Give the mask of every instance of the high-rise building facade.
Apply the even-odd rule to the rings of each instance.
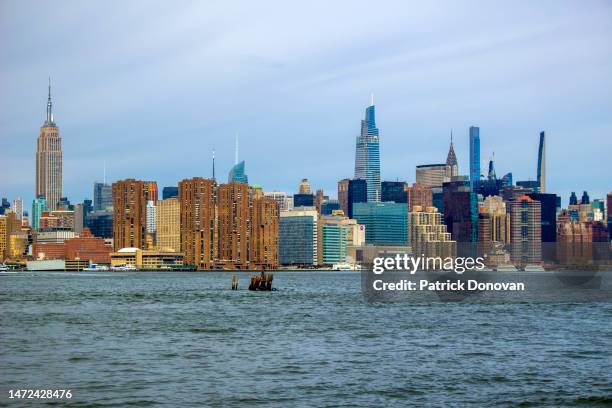
[[[425,165],[420,165],[416,166],[416,173],[415,175],[416,183],[429,188],[442,187],[444,182],[450,181],[447,175],[448,173],[446,164],[427,164]]]
[[[98,182],[94,182],[93,204],[93,208],[95,211],[110,210],[112,207],[113,202],[112,195],[112,189],[111,185],[104,183]]]
[[[258,269],[263,268],[270,269],[274,269],[278,267],[278,245],[279,223],[279,206],[276,200],[269,198],[253,198],[251,206],[251,226],[249,260],[249,265],[250,269]]]
[[[369,202],[365,203],[355,203],[353,207],[353,215],[357,222],[365,226],[366,239],[366,243],[376,245],[406,245],[407,241],[407,205],[403,203],[388,203],[380,202],[374,203]]]
[[[511,241],[512,245],[511,258],[514,264],[523,265],[537,263],[541,262],[542,245],[541,242],[541,203],[525,195],[515,200],[510,202],[511,228]]]
[[[407,203],[407,198],[408,198],[406,190],[408,186],[406,182],[394,181],[383,181],[381,184],[381,201],[384,202]]]
[[[446,178],[450,181],[454,177],[459,176],[458,164],[456,156],[454,149],[452,135],[451,131],[451,140],[447,156],[446,165]]]
[[[148,200],[146,206],[146,230],[147,234],[155,234],[157,227],[156,211],[157,211],[156,205],[153,200]]]
[[[249,194],[249,189],[248,185],[236,182],[219,185],[217,190],[218,220],[218,256],[216,264],[227,268],[248,269],[249,265],[249,245],[251,228]]]
[[[470,185],[470,181],[464,179],[452,181],[444,184],[443,189],[444,211],[444,221],[454,240],[458,242],[477,242],[478,210],[477,194],[472,194]]]
[[[301,193],[299,194],[294,194],[293,197],[293,205],[295,208],[300,207],[310,207],[314,206],[315,195],[311,194]]]
[[[301,194],[311,194],[311,188],[309,180],[307,178],[303,178],[299,184],[298,189],[298,193]]]
[[[36,183],[35,196],[44,198],[50,211],[56,209],[57,204],[62,196],[63,171],[61,138],[59,130],[54,121],[52,109],[51,92],[51,87],[49,82],[49,90],[47,106],[47,115],[45,121],[40,129],[40,133],[37,140],[36,159]]]
[[[456,252],[456,242],[451,239],[451,234],[447,231],[447,227],[443,222],[443,216],[438,212],[437,208],[431,206],[427,207],[422,207],[419,205],[415,205],[408,214],[408,242],[412,246],[414,254],[418,255],[446,257],[454,256]]]
[[[193,266],[199,269],[213,269],[217,254],[217,229],[216,196],[216,183],[211,179],[197,177],[180,181],[178,186],[179,190],[180,212],[181,249],[184,254],[184,264]]]
[[[158,201],[157,206],[156,215],[157,233],[156,231],[157,246],[158,250],[168,252],[181,252],[180,241],[181,234],[180,233],[180,203],[178,197],[173,197]]]
[[[312,266],[317,264],[318,260],[318,229],[317,227],[318,215],[314,208],[310,209],[301,208],[288,211],[282,211],[280,214],[278,243],[279,241],[279,263],[282,265],[305,265]]]
[[[278,191],[274,191],[270,192],[263,192],[264,197],[269,198],[274,200],[278,203],[280,211],[285,211],[289,210],[293,208],[293,197],[284,192]]]
[[[484,199],[481,210],[487,213],[490,224],[490,240],[493,242],[497,242],[510,243],[511,240],[510,235],[510,215],[507,211],[506,204],[501,196],[489,196]]]
[[[40,229],[40,220],[43,212],[48,211],[45,198],[40,196],[33,200],[32,207],[31,220],[31,224],[34,229]]]
[[[174,186],[167,186],[162,188],[162,196],[164,200],[174,197],[178,197],[178,187]]]
[[[423,210],[433,206],[433,192],[431,188],[425,187],[419,183],[415,183],[411,186],[407,186],[406,190],[408,209],[409,212],[412,212],[415,206],[420,206]]]
[[[228,177],[228,183],[235,183],[248,184],[248,177],[245,172],[245,161],[240,161],[235,164],[230,170]]]
[[[540,133],[538,154],[537,169],[537,180],[539,187],[539,193],[545,193],[546,182],[545,157],[545,132],[541,131]]]
[[[125,179],[113,183],[112,187],[114,222],[113,233],[115,251],[124,248],[135,248],[146,249],[146,205],[147,201],[146,186],[146,182],[140,180],[130,179]]]
[[[473,190],[477,191],[476,188],[480,180],[481,173],[480,166],[480,140],[479,127],[471,126],[469,129],[469,141],[470,163],[470,179],[472,186]]]
[[[360,179],[344,179],[338,182],[338,199],[340,208],[348,218],[353,218],[353,205],[356,203],[367,202],[367,184],[366,180]]]
[[[372,100],[372,105],[366,108],[365,119],[361,121],[361,132],[356,141],[356,148],[355,169],[354,178],[366,180],[367,184],[367,192],[368,202],[378,202],[381,198],[380,156],[379,143],[379,131],[376,126],[375,117],[375,107]]]
[[[16,215],[17,219],[20,220],[23,218],[23,201],[21,197],[16,197],[12,202],[11,208]]]

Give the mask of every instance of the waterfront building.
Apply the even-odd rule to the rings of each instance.
[[[452,240],[451,235],[447,230],[446,226],[443,222],[443,217],[434,206],[424,207],[416,204],[408,214],[408,242],[412,247],[413,253],[419,256],[436,257],[451,257],[455,256],[456,250],[456,242]]]
[[[407,205],[402,203],[366,202],[368,203],[355,203],[353,207],[353,215],[359,224],[364,224],[366,231],[366,243],[376,245],[406,245],[407,239]]]
[[[527,195],[533,199],[540,202],[541,206],[541,238],[542,242],[556,242],[557,240],[556,234],[557,230],[557,206],[558,198],[556,194],[538,193],[531,193]]]
[[[184,255],[184,263],[200,269],[212,269],[217,255],[217,229],[218,231],[216,208],[216,185],[215,180],[196,177],[191,179],[186,179],[179,182],[180,220],[180,226],[181,236],[180,247]]]
[[[279,261],[278,255],[279,235],[279,206],[276,200],[269,198],[253,198],[251,206],[251,226],[249,260],[249,269],[277,269]]]
[[[408,196],[406,190],[408,186],[407,182],[393,181],[384,181],[381,185],[381,201],[384,202],[407,203]]]
[[[216,264],[225,268],[240,269],[248,269],[249,265],[249,245],[251,229],[250,211],[249,204],[249,188],[247,184],[236,182],[225,184],[218,185],[217,195],[218,215],[218,256],[216,260]]]
[[[367,184],[366,180],[360,179],[344,179],[338,182],[338,199],[340,206],[345,215],[352,219],[353,217],[353,205],[356,203],[367,202]]]
[[[156,236],[158,249],[163,252],[181,252],[180,241],[181,232],[180,229],[180,201],[176,196],[158,201],[156,215]]]
[[[454,149],[453,143],[452,130],[451,132],[451,140],[447,156],[446,165],[446,179],[449,180],[459,175],[458,164],[456,156]]]
[[[109,239],[113,238],[114,228],[114,224],[113,220],[114,214],[112,211],[93,211],[84,216],[84,227],[89,229],[92,235],[96,237],[105,238]]]
[[[416,183],[429,188],[442,187],[443,183],[451,180],[447,176],[448,173],[446,164],[426,164],[416,166]]]
[[[17,219],[20,220],[23,218],[23,201],[21,197],[16,197],[12,202],[11,208],[16,215]]]
[[[317,264],[330,266],[334,264],[347,262],[347,242],[349,225],[348,224],[349,218],[339,215],[329,216],[321,216],[318,221],[318,260]]]
[[[545,157],[545,132],[541,130],[539,140],[538,156],[537,165],[537,174],[538,192],[545,193],[546,182]]]
[[[485,198],[481,208],[487,215],[490,222],[490,240],[493,242],[497,242],[510,243],[511,240],[510,235],[510,215],[507,211],[506,203],[501,196],[489,196]]]
[[[39,196],[33,200],[32,207],[31,224],[34,229],[40,229],[40,218],[43,212],[47,211],[47,207],[45,197]]]
[[[67,239],[71,239],[76,237],[75,231],[61,230],[52,230],[50,231],[40,231],[35,234],[33,238],[34,242],[41,243],[64,243]]]
[[[606,208],[607,206],[606,213],[607,223],[609,236],[609,240],[612,241],[612,192],[611,192],[607,194],[606,203]]]
[[[0,215],[0,261],[3,261],[8,258],[8,239],[9,235],[8,228],[8,220],[6,215]]]
[[[113,207],[114,215],[113,234],[115,251],[127,247],[146,248],[146,213],[147,191],[147,182],[133,179],[124,179],[112,184]]]
[[[84,217],[83,204],[79,203],[75,205],[74,216],[74,231],[78,234],[79,234],[83,231],[84,223]]]
[[[510,202],[511,230],[511,239],[512,245],[511,258],[513,263],[521,265],[539,263],[541,262],[541,206],[540,202],[533,199],[526,195],[524,195],[515,200]]]
[[[604,222],[570,220],[566,213],[559,216],[557,227],[558,242],[556,246],[557,250],[557,254],[556,260],[562,264],[576,265],[582,267],[589,265],[598,260],[603,254],[604,258],[610,252],[608,231]]]
[[[355,168],[354,178],[366,180],[367,184],[367,192],[368,202],[378,202],[381,198],[380,157],[379,142],[379,131],[376,126],[375,117],[375,106],[372,99],[371,105],[366,110],[365,115],[365,119],[361,121],[361,131],[356,140],[356,145]]]
[[[155,234],[157,229],[157,219],[156,212],[157,210],[155,202],[151,200],[148,200],[146,206],[146,230],[147,234]]]
[[[471,126],[469,130],[470,172],[470,180],[473,191],[477,191],[476,187],[477,187],[480,180],[481,173],[480,166],[480,138],[479,127]]]
[[[111,265],[116,267],[117,266],[132,265],[141,270],[153,270],[158,269],[182,267],[184,263],[184,257],[182,253],[170,252],[166,252],[155,250],[143,250],[139,248],[129,247],[131,248],[123,248],[110,254],[111,261]]]
[[[37,140],[36,157],[36,173],[35,196],[44,198],[48,208],[52,210],[56,209],[58,201],[62,196],[63,168],[61,139],[59,129],[54,121],[52,109],[51,90],[50,79],[49,82],[47,112],[46,119],[42,126]]]
[[[407,200],[408,208],[408,212],[412,212],[414,207],[419,205],[422,209],[426,209],[433,206],[433,192],[431,188],[425,187],[419,183],[415,183],[411,186],[407,186],[406,191]]]
[[[314,206],[314,195],[310,193],[301,193],[297,194],[293,194],[293,204],[294,208],[301,207],[309,207]]]
[[[178,187],[174,186],[167,186],[162,188],[162,196],[164,200],[174,197],[178,197]]]
[[[313,266],[317,264],[318,260],[318,230],[317,226],[318,216],[317,211],[312,207],[302,207],[287,211],[281,211],[280,214],[278,239],[279,251],[279,263],[282,265]]]
[[[285,211],[293,209],[293,197],[284,192],[278,191],[274,191],[270,192],[263,192],[264,197],[269,198],[274,200],[278,203],[280,211]]]
[[[57,220],[55,228],[62,230],[70,230],[74,231],[75,223],[75,211],[60,210],[57,210],[49,212],[49,216]]]
[[[112,186],[108,184],[100,182],[95,182],[93,188],[93,211],[107,211],[112,209],[113,202],[112,193]]]

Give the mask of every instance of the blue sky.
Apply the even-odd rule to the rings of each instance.
[[[467,174],[468,126],[481,126],[482,168],[494,151],[497,175],[512,171],[516,180],[535,178],[538,131],[547,130],[547,188],[562,195],[565,206],[570,192],[588,190],[592,197],[600,197],[612,189],[609,160],[612,146],[612,3],[608,1],[466,2],[248,2],[149,1],[61,2],[3,1],[0,5],[0,141],[1,157],[0,196],[23,196],[28,204],[34,196],[35,141],[45,114],[47,76],[52,75],[55,118],[64,140],[64,192],[74,203],[92,197],[92,182],[102,179],[105,160],[108,181],[130,177],[157,181],[161,188],[184,178],[211,175],[211,149],[215,146],[218,178],[224,181],[234,159],[234,135],[239,133],[240,151],[250,182],[260,184],[267,190],[296,191],[300,178],[309,177],[313,186],[335,197],[337,180],[353,175],[354,145],[364,111],[374,92],[381,139],[382,179],[414,181],[416,165],[445,161],[452,127],[461,174]]]

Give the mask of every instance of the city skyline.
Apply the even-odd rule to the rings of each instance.
[[[477,38],[479,30],[471,28],[466,36],[446,44],[448,33],[422,39],[427,47],[398,46],[399,41],[413,38],[392,22],[388,35],[376,35],[365,47],[366,52],[379,44],[393,44],[373,56],[381,62],[357,63],[348,52],[335,59],[336,71],[325,65],[302,73],[296,65],[323,40],[308,32],[305,46],[279,63],[277,56],[261,54],[259,58],[233,60],[230,72],[219,84],[213,84],[220,71],[213,70],[211,75],[186,75],[189,81],[168,77],[163,64],[176,65],[157,59],[148,71],[142,62],[158,52],[148,40],[137,55],[124,57],[135,64],[134,70],[121,69],[114,78],[96,68],[77,73],[69,65],[75,59],[50,56],[48,48],[19,58],[18,46],[53,43],[76,21],[68,20],[64,30],[40,39],[35,32],[46,28],[44,24],[27,35],[16,27],[26,12],[15,5],[3,5],[3,37],[16,40],[2,48],[2,76],[6,91],[0,115],[7,168],[0,177],[3,193],[10,199],[20,196],[27,204],[34,198],[34,146],[38,127],[44,118],[44,90],[49,73],[53,76],[54,112],[61,130],[64,155],[64,194],[76,203],[93,196],[92,183],[103,180],[103,164],[106,160],[108,182],[129,177],[158,181],[159,186],[177,185],[178,180],[191,177],[212,177],[210,153],[215,146],[218,174],[227,174],[231,166],[233,134],[239,131],[250,182],[263,185],[264,190],[296,191],[299,180],[307,176],[315,189],[321,188],[334,197],[337,182],[353,173],[355,137],[360,133],[357,123],[372,91],[376,96],[380,132],[381,180],[404,180],[413,183],[415,165],[444,162],[448,148],[450,128],[454,130],[454,144],[461,174],[468,174],[468,127],[473,125],[481,128],[481,169],[485,169],[489,157],[495,152],[495,167],[499,175],[512,171],[516,180],[535,180],[539,131],[547,131],[547,191],[559,194],[566,203],[570,192],[588,190],[592,197],[602,197],[610,189],[600,171],[610,141],[610,79],[602,74],[612,66],[609,54],[610,30],[603,19],[611,8],[603,3],[582,7],[563,3],[545,26],[530,30],[525,25],[504,23],[488,42],[469,43]],[[572,24],[584,27],[573,40],[571,31],[561,36],[565,54],[543,51],[562,28],[567,28],[573,11]],[[342,44],[357,44],[372,32],[368,28],[323,49],[324,53],[338,52]],[[260,70],[265,87],[241,86],[241,75],[251,69]],[[463,28],[460,19],[437,14],[426,7],[413,12],[434,22],[443,19]],[[222,39],[245,40],[249,30],[220,31]],[[479,81],[470,70],[491,62],[494,70]],[[550,6],[521,6],[530,11],[529,21],[550,11]],[[201,49],[188,44],[181,55],[202,62]],[[80,42],[65,38],[61,42],[76,55],[84,55]],[[185,35],[184,29],[176,28],[161,46],[171,46]],[[512,62],[512,56],[530,62],[513,65],[523,83],[518,85],[516,72],[502,64]],[[83,30],[85,37],[107,31],[105,26],[95,25]],[[127,10],[120,26],[125,29],[137,10]],[[55,16],[62,11],[43,6],[35,12]],[[389,10],[376,10],[373,17],[376,22],[388,17]],[[249,44],[260,46],[263,40],[275,40],[272,31]],[[102,68],[112,62],[104,56],[111,48],[101,47]],[[293,40],[305,28],[299,25],[288,33]],[[71,8],[74,18],[89,12],[76,6]],[[187,8],[170,12],[176,18],[194,10]],[[437,69],[439,76],[422,77],[427,69]],[[132,32],[143,36],[149,31],[139,25]],[[119,48],[119,37],[109,38],[111,46]],[[503,86],[508,77],[519,91]],[[575,55],[581,55],[581,63],[569,64]],[[213,10],[228,20],[226,9]],[[334,31],[326,19],[323,32]],[[419,25],[409,33],[416,34],[425,27]],[[576,20],[590,21],[587,29]],[[461,68],[451,77],[446,70]],[[304,84],[313,81],[314,87],[305,90]],[[525,58],[539,49],[534,59]],[[457,108],[471,100],[467,109]],[[133,86],[125,86],[128,79],[134,80]],[[406,9],[398,10],[406,19]],[[183,158],[184,145],[190,146]]]

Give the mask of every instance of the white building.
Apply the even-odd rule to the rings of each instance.
[[[152,234],[156,232],[156,207],[154,201],[147,201],[146,210],[146,230],[148,234]]]

